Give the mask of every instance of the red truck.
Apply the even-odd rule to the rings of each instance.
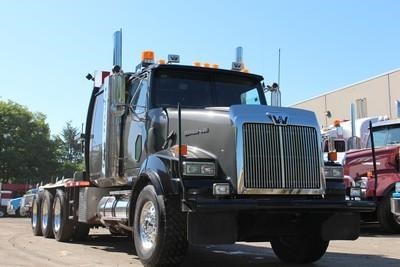
[[[361,188],[361,199],[368,200],[373,200],[376,193],[377,211],[362,219],[367,220],[377,220],[385,231],[395,233],[400,233],[400,217],[391,213],[390,203],[390,199],[395,189],[395,184],[400,181],[400,119],[377,122],[374,123],[372,129],[375,145],[377,176],[376,191],[373,169],[374,169],[370,137],[366,149],[355,150],[347,152],[344,161],[344,174],[350,176],[355,180],[356,186]]]
[[[11,199],[24,195],[26,191],[32,188],[33,186],[26,184],[1,184],[0,182],[0,217],[1,217],[5,216],[8,203]]]

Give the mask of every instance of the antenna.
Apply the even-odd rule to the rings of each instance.
[[[278,84],[280,87],[280,73],[281,57],[281,50],[279,47],[278,52]]]

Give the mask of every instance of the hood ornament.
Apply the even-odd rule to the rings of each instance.
[[[266,114],[271,120],[275,125],[280,125],[284,126],[287,125],[288,120],[288,116],[282,115],[274,115],[270,113],[266,113]]]

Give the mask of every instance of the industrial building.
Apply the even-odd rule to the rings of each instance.
[[[357,118],[361,118],[373,116],[387,116],[391,119],[400,117],[400,69],[397,69],[341,88],[307,100],[295,104],[290,107],[302,108],[314,111],[321,126],[327,126],[331,124],[334,119],[339,119],[343,120],[350,119],[350,108],[353,102],[355,105]]]

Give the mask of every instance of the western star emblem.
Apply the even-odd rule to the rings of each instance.
[[[288,116],[277,115],[273,115],[269,113],[265,114],[270,118],[275,125],[287,125],[288,117]]]

